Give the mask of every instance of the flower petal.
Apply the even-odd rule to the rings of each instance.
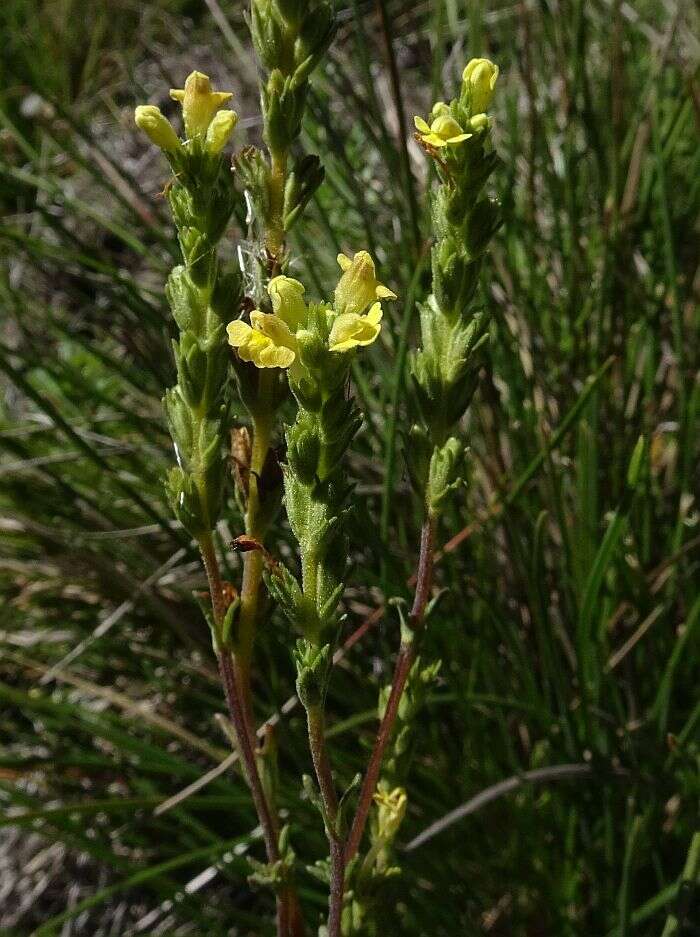
[[[252,331],[251,326],[239,319],[228,324],[227,329],[228,341],[231,346],[236,347],[240,345],[247,340]]]
[[[430,128],[426,121],[422,118],[418,116],[414,116],[414,124],[417,130],[422,133],[430,133]]]
[[[296,340],[293,334],[284,320],[277,315],[264,313],[259,310],[253,310],[251,313],[251,323],[253,328],[261,332],[272,341],[274,345],[290,348],[294,351],[296,348]]]
[[[431,146],[438,148],[446,146],[447,141],[435,133],[430,133],[428,134],[424,134],[422,138],[425,143]]]
[[[450,116],[446,115],[439,115],[431,124],[430,130],[447,140],[451,137],[463,132],[462,128],[458,122]]]
[[[367,316],[360,316],[355,313],[346,313],[338,316],[332,326],[329,338],[329,351],[334,352],[343,352],[348,351],[358,346],[366,346],[375,341],[380,330],[379,322],[381,318],[381,305],[375,302]]]
[[[193,71],[187,78],[183,89],[170,89],[171,98],[180,102],[182,106],[185,129],[188,137],[205,134],[215,114],[232,96],[232,92],[220,92],[212,90],[210,79],[201,72]]]
[[[241,359],[245,361],[252,362],[259,367],[264,365],[259,364],[260,353],[272,343],[263,335],[252,329],[243,342],[238,347],[238,353]]]
[[[271,342],[264,347],[261,346],[258,356],[253,362],[259,367],[274,367],[287,368],[292,364],[296,357],[295,352],[288,348],[274,345]]]
[[[373,325],[377,325],[381,322],[383,315],[383,311],[380,303],[376,302],[371,307],[365,317],[368,322]]]

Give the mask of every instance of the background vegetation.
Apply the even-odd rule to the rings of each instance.
[[[698,742],[699,535],[697,485],[700,150],[699,23],[690,3],[548,0],[537,3],[382,0],[342,4],[341,29],[325,72],[315,80],[305,144],[323,156],[328,178],[295,239],[296,271],[321,293],[332,280],[337,250],[369,247],[400,300],[357,389],[381,417],[365,424],[352,467],[359,494],[347,634],[360,630],[335,675],[329,704],[336,764],[346,782],[361,765],[371,742],[377,689],[389,669],[398,626],[384,599],[404,595],[416,554],[417,514],[405,483],[400,432],[405,351],[415,327],[414,301],[425,293],[426,164],[411,138],[410,118],[455,90],[465,60],[484,53],[502,66],[494,108],[505,222],[484,275],[482,298],[493,314],[491,356],[466,429],[471,448],[471,483],[455,497],[437,578],[445,594],[429,629],[430,652],[443,660],[440,680],[420,723],[404,829],[403,875],[384,904],[393,913],[383,932],[419,935],[687,935],[699,933]],[[0,932],[10,935],[263,934],[259,916],[270,896],[247,889],[245,852],[260,849],[245,784],[228,771],[172,805],[166,803],[225,759],[228,746],[213,717],[224,709],[208,636],[192,595],[205,587],[196,551],[170,519],[160,480],[172,459],[159,399],[173,377],[162,283],[175,251],[160,193],[165,182],[162,162],[132,128],[134,102],[167,103],[167,93],[195,66],[237,92],[238,146],[259,136],[252,58],[240,4],[214,0],[100,0],[8,0],[0,11],[0,245],[0,803]],[[299,851],[310,860],[325,853],[316,817],[292,780],[308,769],[302,715],[290,705],[278,724],[284,789]],[[287,625],[274,614],[260,642],[256,682],[262,720],[294,692]],[[415,846],[420,831],[483,792],[463,818]],[[312,877],[301,875],[308,916],[325,902]],[[269,545],[282,550],[289,534],[282,526]],[[508,794],[492,786],[520,777]],[[238,533],[235,515],[222,544]]]

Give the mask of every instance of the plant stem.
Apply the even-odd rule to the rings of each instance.
[[[218,653],[218,665],[231,721],[234,728],[242,761],[258,818],[263,832],[268,862],[275,863],[280,860],[278,822],[267,801],[256,763],[253,735],[245,713],[245,706],[240,694],[240,671],[230,651],[221,648]],[[225,609],[219,565],[211,534],[200,537],[200,549],[208,580],[216,634],[220,635]],[[277,925],[278,937],[289,937],[290,908],[293,904],[293,894],[289,888],[283,888],[277,894]]]
[[[350,862],[358,851],[379,777],[384,753],[391,738],[401,699],[407,680],[416,657],[416,633],[421,628],[431,587],[434,558],[435,518],[428,513],[422,528],[420,550],[413,605],[409,619],[411,634],[402,638],[395,666],[390,694],[359,795],[358,805],[344,852],[344,864]]]
[[[328,937],[342,937],[342,915],[344,896],[345,872],[344,845],[340,840],[330,840],[330,857],[331,869],[328,924],[327,923]]]
[[[275,275],[279,272],[281,255],[284,247],[284,194],[287,170],[287,152],[271,152],[271,165],[269,191],[270,203],[269,221],[266,233],[266,247],[272,263],[271,276]]]
[[[257,540],[262,540],[265,531],[261,522],[258,483],[268,454],[271,435],[270,374],[262,369],[259,379],[259,411],[253,417],[253,440],[245,521],[245,530],[247,535]],[[254,550],[243,554],[243,575],[241,589],[241,604],[238,631],[241,665],[245,678],[248,683],[259,605],[259,598],[263,567],[263,558],[260,551]]]
[[[267,802],[258,771],[253,748],[242,717],[242,708],[232,655],[228,652],[222,651],[219,656],[219,668],[226,695],[230,716],[236,732],[247,777],[263,832],[269,861],[276,862],[279,858],[277,821]]]
[[[326,815],[326,825],[329,842],[331,870],[328,925],[328,937],[341,937],[341,926],[344,892],[345,863],[344,856],[344,845],[337,830],[338,802],[325,740],[324,712],[320,706],[307,708],[307,717],[309,741],[313,763]]]

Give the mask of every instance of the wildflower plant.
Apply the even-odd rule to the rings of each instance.
[[[286,235],[324,178],[318,156],[296,154],[311,74],[321,60],[336,30],[332,7],[324,0],[252,0],[250,19],[253,41],[260,63],[264,151],[248,146],[230,160],[224,153],[238,118],[228,106],[232,93],[213,89],[208,77],[195,70],[171,95],[182,107],[182,136],[152,104],[136,108],[135,123],[163,152],[173,173],[166,191],[184,260],[169,275],[165,290],[179,334],[172,344],[178,379],[163,401],[177,460],[166,482],[173,513],[199,546],[210,587],[210,602],[204,604],[232,723],[232,737],[243,764],[265,840],[266,862],[253,861],[253,878],[276,891],[278,937],[304,934],[305,928],[296,882],[298,870],[288,828],[282,828],[274,788],[274,746],[257,749],[251,677],[255,634],[263,609],[262,582],[289,624],[298,698],[305,709],[314,779],[303,778],[304,791],[319,810],[328,840],[329,859],[312,867],[329,888],[329,917],[318,933],[333,937],[368,932],[374,901],[386,879],[398,873],[393,846],[407,808],[406,774],[410,760],[412,723],[440,666],[417,653],[430,604],[436,526],[450,491],[462,480],[463,445],[458,425],[474,393],[487,339],[487,317],[472,308],[484,254],[499,223],[499,205],[484,192],[497,160],[491,148],[489,106],[499,69],[483,58],[466,66],[459,98],[433,106],[429,121],[416,117],[417,138],[436,168],[439,184],[432,196],[432,291],[420,308],[420,345],[411,360],[413,422],[406,436],[407,471],[425,509],[414,604],[401,621],[401,640],[393,681],[380,695],[380,727],[367,770],[343,791],[337,785],[326,740],[326,699],[342,617],[350,548],[346,521],[354,503],[346,456],[363,421],[351,392],[352,361],[380,337],[386,303],[396,299],[366,250],[338,255],[339,276],[331,298],[310,298],[303,283],[290,275]],[[235,542],[244,555],[241,588],[224,587],[213,532],[230,502],[227,485],[229,457],[235,465],[235,494],[244,522]],[[216,253],[241,194],[250,205],[249,266],[241,270],[223,268]],[[272,557],[263,543],[282,501],[297,548],[297,558]],[[287,450],[281,464],[271,442],[283,431]],[[247,427],[233,419],[233,395],[249,418]],[[295,416],[283,430],[278,419],[284,404]]]

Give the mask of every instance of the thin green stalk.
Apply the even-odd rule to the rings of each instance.
[[[685,864],[677,886],[679,893],[684,883],[691,889],[700,884],[700,831],[693,835],[688,851]],[[674,937],[681,932],[680,928],[683,923],[680,910],[676,909],[668,915],[661,937]],[[691,912],[684,919],[690,924],[689,916]]]

